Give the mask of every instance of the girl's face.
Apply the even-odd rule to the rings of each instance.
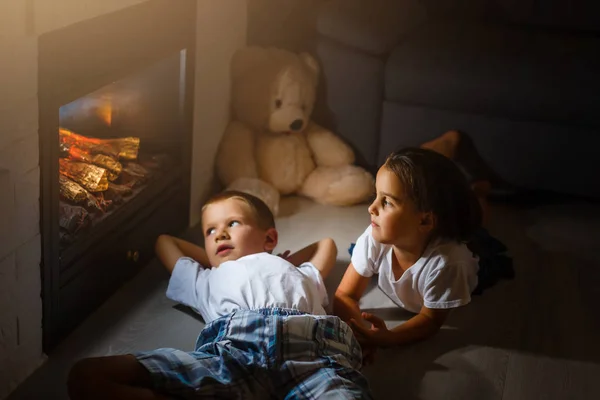
[[[426,241],[433,227],[433,217],[430,213],[420,212],[413,201],[406,196],[403,185],[396,175],[384,165],[379,169],[376,179],[376,198],[368,209],[371,218],[372,234],[374,239],[383,244],[394,245],[402,249],[411,249],[415,247],[421,247]]]

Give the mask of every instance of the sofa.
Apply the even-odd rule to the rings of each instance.
[[[416,146],[451,129],[462,131],[469,137],[482,158],[502,182],[526,192],[565,194],[600,199],[599,166],[600,124],[600,1],[521,0],[329,0],[323,2],[317,13],[315,52],[322,65],[323,80],[315,118],[336,131],[355,148],[360,164],[374,170],[392,150],[401,146]]]

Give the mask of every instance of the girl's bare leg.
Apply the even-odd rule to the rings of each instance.
[[[71,400],[83,399],[88,400],[105,400],[109,399],[118,400],[124,399],[133,400],[164,400],[169,398],[152,390],[152,383],[150,374],[136,359],[133,355],[114,356],[84,359],[77,362],[70,371],[68,381],[68,391]]]
[[[438,137],[419,146],[422,148],[432,150],[445,156],[450,159],[454,159],[457,151],[458,145],[460,141],[460,133],[455,130],[451,130]]]
[[[454,160],[457,155],[459,145],[461,138],[461,133],[455,130],[451,130],[446,132],[441,136],[423,144],[421,147],[427,149],[440,153],[450,159]],[[487,180],[479,180],[472,182],[471,187],[477,197],[477,198],[482,210],[482,220],[484,227],[486,224],[489,213],[489,206],[487,198],[491,190],[491,183]]]

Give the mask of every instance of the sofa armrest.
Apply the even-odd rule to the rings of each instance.
[[[377,56],[388,53],[398,42],[404,34],[423,22],[426,18],[426,10],[419,0],[331,0],[326,2],[320,7],[317,19],[317,30],[319,34],[334,41]]]

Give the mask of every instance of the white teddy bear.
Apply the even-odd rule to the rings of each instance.
[[[343,206],[365,202],[374,193],[374,178],[366,170],[354,165],[355,157],[353,150],[335,134],[311,121],[319,74],[319,65],[313,57],[305,53],[298,55],[282,49],[249,47],[236,51],[231,62],[232,86],[232,105],[233,119],[229,124],[220,143],[216,160],[216,168],[219,179],[227,187],[249,192],[264,199],[276,214],[279,197],[274,192],[281,195],[301,194],[320,203]],[[269,186],[274,193],[269,194]]]

